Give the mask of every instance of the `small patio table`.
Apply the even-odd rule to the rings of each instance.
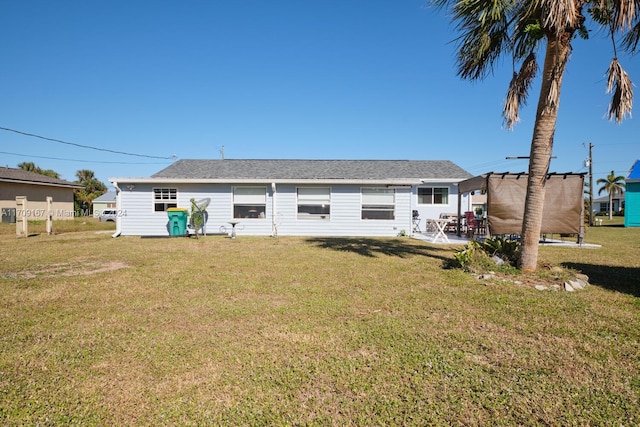
[[[426,219],[427,223],[434,225],[435,233],[431,240],[432,243],[436,243],[439,239],[446,243],[450,243],[450,242],[445,232],[445,228],[449,222],[449,219]]]
[[[235,239],[236,237],[236,230],[235,228],[239,221],[229,221],[228,223],[232,226],[231,237],[231,239]]]

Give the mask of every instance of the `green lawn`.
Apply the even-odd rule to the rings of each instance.
[[[625,229],[615,220],[589,230],[585,241],[604,245],[599,249],[541,247],[540,276],[556,265],[582,271],[590,276],[592,285],[576,293],[541,291],[499,280],[484,282],[448,266],[456,247],[433,245],[410,239],[285,238],[225,237],[146,239],[129,237],[111,238],[104,225],[62,225],[56,224],[59,235],[15,239],[15,226],[0,226],[0,282],[2,297],[0,313],[0,425],[13,425],[483,425],[640,425],[640,229]]]

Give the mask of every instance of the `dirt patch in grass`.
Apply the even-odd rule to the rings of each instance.
[[[77,260],[72,262],[52,264],[27,270],[17,271],[11,271],[3,273],[0,277],[12,279],[26,279],[56,277],[67,277],[89,275],[110,272],[131,267],[123,261],[113,260],[109,261],[93,260]]]

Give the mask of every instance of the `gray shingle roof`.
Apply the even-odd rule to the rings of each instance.
[[[116,192],[110,191],[108,191],[100,196],[93,200],[93,203],[98,202],[115,202],[116,200]]]
[[[268,160],[252,159],[248,160],[234,159],[216,160],[194,159],[183,159],[175,162],[168,167],[151,176],[155,178],[204,179],[351,179],[359,180],[410,179],[466,179],[472,177],[468,172],[448,160]]]
[[[0,181],[4,181],[26,183],[42,185],[50,185],[75,188],[83,188],[79,184],[59,179],[20,169],[4,167],[0,167]]]

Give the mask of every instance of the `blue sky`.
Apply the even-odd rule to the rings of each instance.
[[[528,156],[539,85],[534,86],[520,122],[512,132],[503,129],[501,110],[512,68],[506,59],[486,81],[472,83],[456,77],[454,30],[445,13],[428,7],[428,0],[274,0],[142,1],[102,0],[6,0],[0,3],[0,38],[3,42],[0,72],[0,126],[82,145],[136,154],[169,158],[220,158],[223,146],[225,158],[333,159],[449,159],[473,174],[527,170],[527,160],[505,160],[507,156]],[[594,143],[594,178],[601,178],[612,170],[623,176],[640,156],[640,126],[635,116],[618,125],[605,119],[608,102],[604,75],[612,55],[611,45],[603,34],[594,33],[589,41],[577,40],[564,78],[551,171],[586,172],[587,143]],[[107,185],[109,177],[147,177],[170,164],[171,160],[107,153],[0,130],[0,163],[12,167],[25,160],[59,172],[65,180],[74,180],[77,169],[91,169]],[[640,81],[640,58],[619,56],[634,82]]]

